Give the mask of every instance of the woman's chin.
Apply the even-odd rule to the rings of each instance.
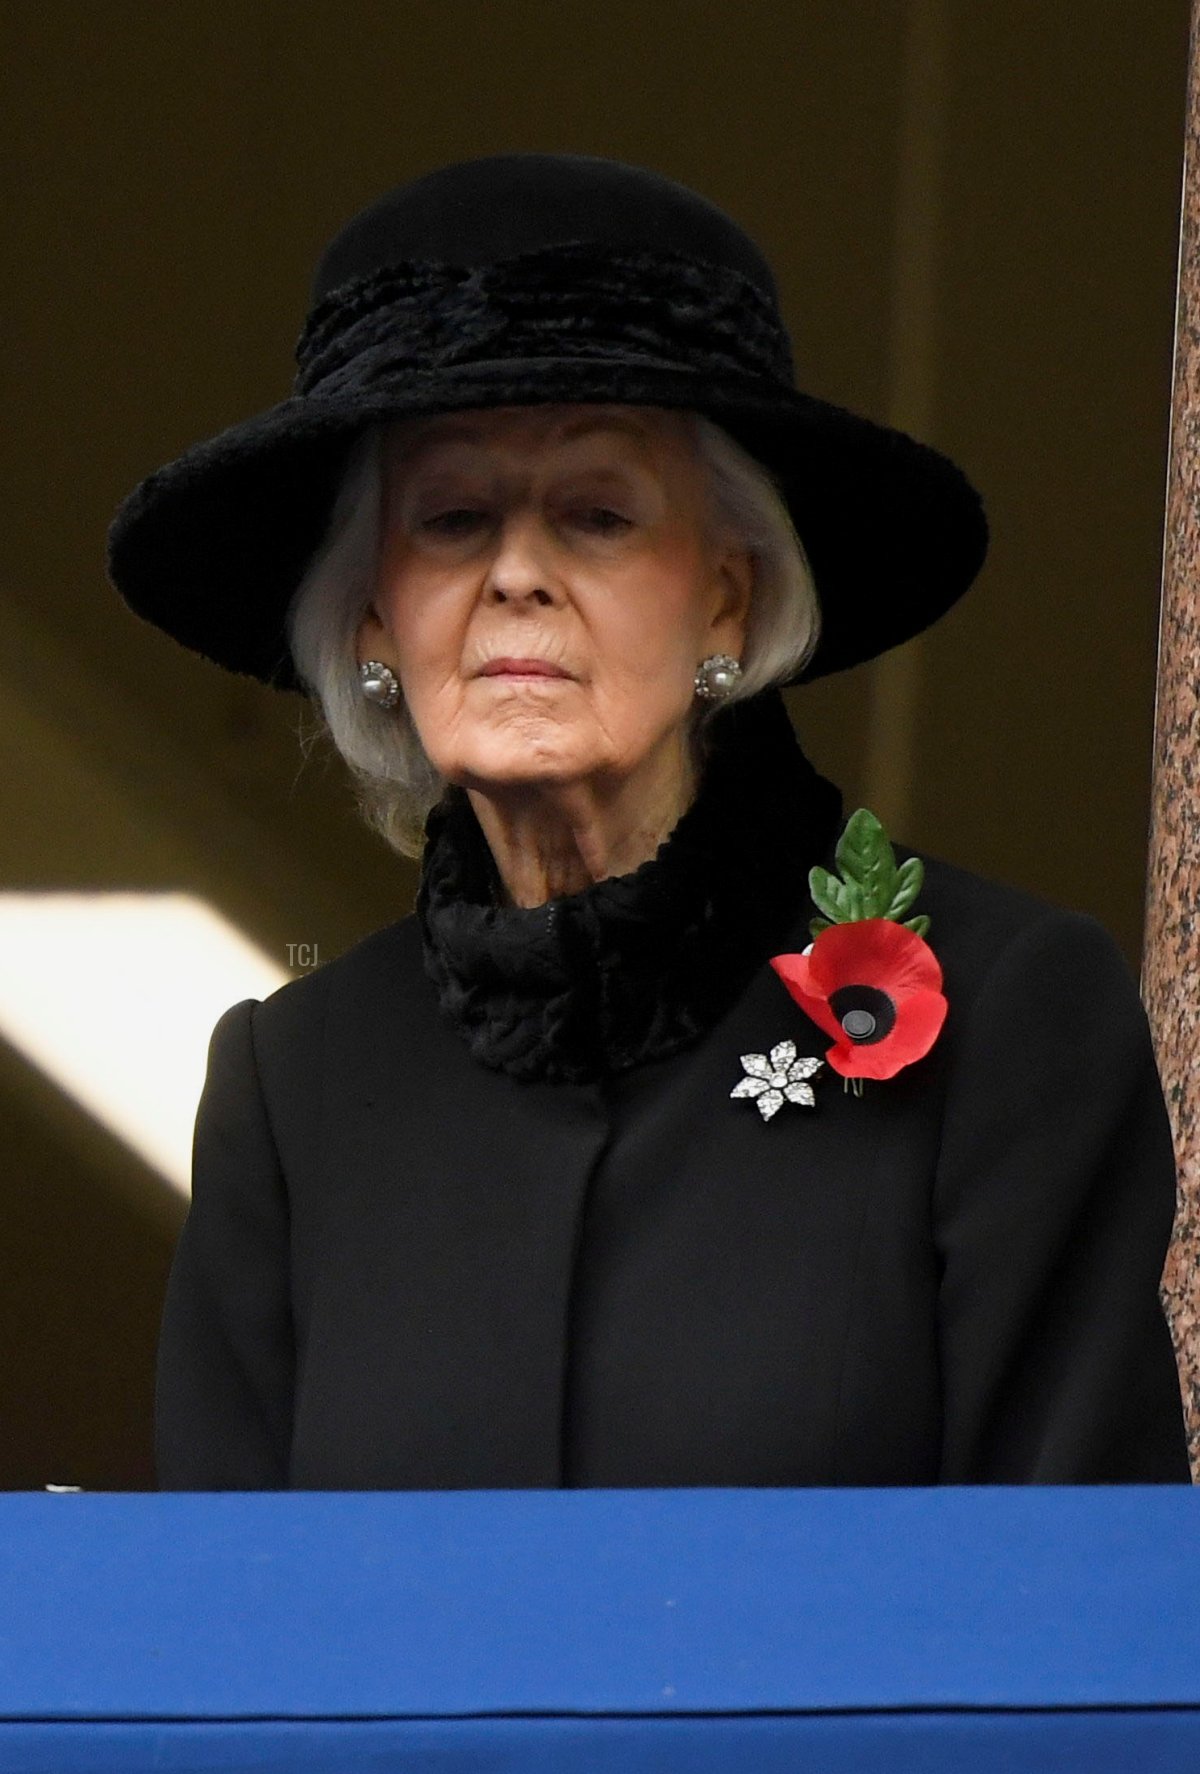
[[[511,747],[496,748],[474,757],[459,760],[441,772],[446,780],[466,789],[486,794],[497,794],[557,787],[582,780],[603,770],[604,760],[562,748]]]

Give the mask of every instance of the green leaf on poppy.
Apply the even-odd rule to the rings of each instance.
[[[881,822],[869,809],[860,808],[849,818],[836,848],[836,859],[842,877],[815,866],[809,873],[810,894],[823,917],[809,925],[815,935],[829,924],[846,924],[874,917],[900,922],[920,891],[925,877],[922,860],[912,856],[897,868],[894,851]],[[906,925],[923,937],[929,927],[929,918],[921,914]]]
[[[811,896],[818,909],[833,923],[850,922],[854,915],[848,904],[846,886],[838,878],[819,866],[814,866],[810,872],[809,883]]]
[[[897,874],[894,852],[881,823],[868,809],[860,808],[849,819],[837,847],[836,858],[843,877],[855,890],[860,909],[854,914],[858,918],[886,917],[894,894]]]
[[[906,927],[913,931],[919,936],[923,938],[927,935],[930,928],[931,921],[928,915],[922,914],[904,922]]]
[[[827,916],[832,923],[843,924],[858,921],[872,914],[866,908],[866,897],[861,886],[852,881],[844,881],[818,866],[810,871],[809,879],[810,893],[819,910]]]
[[[832,926],[829,920],[824,918],[813,918],[809,924],[809,933],[814,940],[825,930],[831,928]]]
[[[920,891],[924,878],[924,868],[920,858],[910,857],[897,870],[893,885],[891,898],[884,916],[893,920],[899,920],[912,904]]]

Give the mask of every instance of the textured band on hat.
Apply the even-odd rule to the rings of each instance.
[[[351,383],[356,390],[409,372],[427,374],[446,366],[499,359],[629,359],[711,375],[750,377],[795,387],[790,342],[776,311],[752,281],[737,271],[675,250],[620,252],[580,242],[538,249],[477,269],[421,260],[388,266],[337,287],[314,309],[296,347],[296,394],[332,396]]]

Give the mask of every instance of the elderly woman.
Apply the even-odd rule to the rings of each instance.
[[[1157,1291],[1175,1203],[1171,1140],[1138,993],[1113,944],[1094,922],[892,846],[869,811],[850,818],[797,746],[778,688],[869,658],[926,627],[971,584],[987,547],[978,495],[937,452],[798,392],[769,266],[733,221],[692,192],[645,170],[582,156],[514,155],[446,167],[392,193],[344,228],[322,259],[294,397],[152,475],[121,508],[110,543],[112,578],[134,610],[223,666],[311,696],[354,775],[364,812],[394,849],[422,857],[417,910],[264,1000],[236,1003],[216,1024],[196,1127],[193,1201],[171,1276],[160,1348],[157,1439],[161,1484],[177,1488],[397,1488],[1187,1481],[1178,1377]]]

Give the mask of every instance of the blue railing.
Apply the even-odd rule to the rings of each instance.
[[[383,1770],[720,1770],[990,1774],[993,1769],[1200,1771],[1200,1492],[1174,1486],[915,1490],[625,1490],[174,1495],[8,1495],[0,1498],[0,1769],[97,1770]]]

